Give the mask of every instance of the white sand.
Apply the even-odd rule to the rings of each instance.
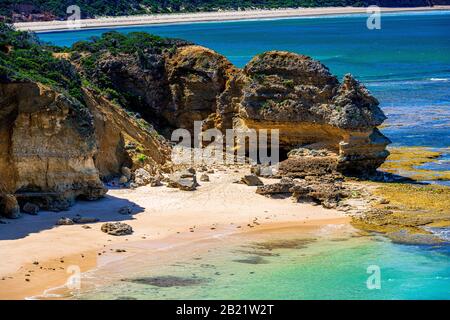
[[[115,17],[104,17],[93,19],[84,19],[79,21],[77,28],[86,29],[101,28],[164,24],[201,22],[222,21],[257,19],[272,19],[316,16],[367,13],[367,8],[355,7],[331,7],[327,8],[308,8],[286,9],[260,10],[232,11],[190,13],[159,14]],[[44,32],[64,30],[70,30],[74,28],[66,21],[44,21],[42,22],[32,22],[16,23],[15,27],[20,30],[25,30],[39,32]],[[398,8],[381,8],[381,11],[386,13],[393,12],[450,10],[450,6],[436,6],[432,7]]]

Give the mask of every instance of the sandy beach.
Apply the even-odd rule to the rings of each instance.
[[[93,202],[80,201],[69,211],[56,213],[52,212],[40,212],[38,216],[26,215],[5,225],[0,225],[0,254],[2,261],[0,268],[0,299],[20,299],[41,294],[47,289],[65,284],[69,276],[68,267],[74,265],[78,266],[82,272],[92,269],[109,256],[119,255],[123,256],[130,253],[116,253],[116,250],[137,242],[157,243],[163,239],[165,243],[173,241],[184,242],[257,230],[280,224],[314,226],[347,222],[348,218],[340,212],[309,204],[295,203],[290,198],[282,199],[272,199],[256,194],[255,187],[232,183],[244,173],[243,168],[239,172],[229,169],[210,174],[211,182],[203,182],[197,191],[189,192],[164,187],[142,187],[134,190],[124,189],[110,190],[106,198]],[[120,221],[128,224],[134,228],[133,235],[117,237],[105,234],[100,230],[102,223],[109,221]],[[73,217],[78,214],[84,217],[97,217],[101,222],[84,225],[55,226],[55,222],[61,217]],[[122,206],[133,206],[133,213],[129,215],[122,215],[117,212]],[[273,183],[269,179],[265,183]]]
[[[359,7],[330,7],[328,8],[307,8],[285,9],[263,10],[229,11],[193,13],[161,14],[144,15],[113,17],[102,17],[94,19],[86,19],[80,20],[75,24],[70,24],[66,21],[54,21],[32,22],[16,23],[15,26],[18,30],[24,30],[38,32],[60,31],[78,29],[90,29],[149,25],[183,23],[225,21],[257,19],[272,19],[319,16],[350,14],[366,14],[370,9]],[[387,13],[400,12],[432,11],[443,10],[450,10],[450,6],[436,6],[432,7],[396,8],[381,8],[381,12]]]

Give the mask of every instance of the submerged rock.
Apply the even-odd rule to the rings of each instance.
[[[150,277],[131,279],[121,280],[124,281],[140,284],[148,285],[165,288],[172,287],[181,287],[194,286],[203,284],[207,282],[207,280],[202,278],[188,278],[173,276],[160,276],[158,277]]]
[[[128,215],[132,213],[133,212],[133,208],[130,206],[125,206],[120,208],[119,207],[118,213],[122,215]]]

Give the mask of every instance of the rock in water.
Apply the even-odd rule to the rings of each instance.
[[[37,215],[40,209],[38,205],[28,202],[23,206],[22,211],[31,215]]]
[[[129,235],[133,233],[133,231],[132,227],[124,223],[116,222],[114,223],[106,223],[101,226],[101,230],[106,233],[110,235],[119,236],[125,235]]]
[[[251,175],[246,175],[240,180],[244,183],[249,186],[261,186],[265,184],[255,175],[253,174]]]
[[[20,217],[21,216],[20,212],[20,208],[17,201],[16,197],[13,195],[2,195],[4,196],[0,196],[0,215],[2,215],[7,218],[12,219],[16,219]]]

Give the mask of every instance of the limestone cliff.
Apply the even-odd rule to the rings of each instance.
[[[166,123],[167,127],[192,129],[194,121],[203,120],[203,128],[236,129],[280,129],[280,144],[283,155],[295,148],[325,149],[333,153],[338,171],[361,174],[373,171],[387,158],[386,145],[391,142],[376,129],[386,118],[378,106],[378,101],[357,81],[350,75],[346,75],[341,83],[319,62],[305,56],[287,52],[273,51],[258,55],[241,70],[235,67],[225,58],[212,50],[198,46],[183,43],[173,50],[166,50],[156,55],[152,52],[138,55],[131,53],[112,56],[107,52],[102,54],[94,75],[101,74],[111,80],[111,87],[125,95],[132,93],[131,100],[140,101],[137,109],[151,123]],[[170,130],[162,130],[169,137]]]
[[[74,200],[79,197],[90,200],[98,199],[107,193],[100,178],[109,178],[120,173],[122,167],[136,168],[147,165],[155,171],[165,170],[170,154],[170,146],[144,121],[140,122],[102,96],[85,89],[85,106],[78,101],[41,84],[29,82],[23,83],[0,83],[0,174],[2,178],[2,194],[15,194],[20,203],[27,201],[34,202],[42,208],[53,210],[62,210],[73,204]]]
[[[6,193],[15,194],[20,198],[34,198],[41,207],[57,210],[66,208],[78,197],[83,197],[90,200],[99,198],[104,195],[105,191],[98,175],[98,171],[94,162],[94,157],[96,150],[93,119],[88,109],[75,100],[37,83],[0,83],[0,172]]]
[[[94,47],[91,42],[79,45],[79,50],[50,57],[46,50],[39,51],[45,62],[60,69],[60,73],[49,73],[50,83],[67,82],[62,86],[41,84],[39,80],[20,80],[14,66],[14,50],[2,53],[7,71],[0,79],[0,155],[1,195],[16,195],[19,202],[32,201],[42,207],[55,210],[67,208],[76,198],[97,199],[106,193],[101,181],[121,174],[123,166],[133,170],[144,167],[152,174],[170,171],[171,148],[166,139],[174,128],[184,128],[192,130],[194,121],[203,120],[204,128],[233,129],[279,129],[282,152],[290,157],[279,165],[283,174],[292,176],[309,174],[307,170],[317,172],[336,171],[358,173],[372,173],[387,157],[386,145],[391,142],[376,129],[386,119],[376,100],[352,75],[346,75],[341,83],[319,62],[305,56],[287,52],[273,51],[258,55],[242,69],[236,68],[224,57],[214,51],[179,40],[166,40],[140,33],[132,35],[133,41],[123,35],[109,33]],[[300,150],[321,150],[322,157],[311,157],[310,153]],[[27,76],[26,69],[21,69],[21,74]]]

